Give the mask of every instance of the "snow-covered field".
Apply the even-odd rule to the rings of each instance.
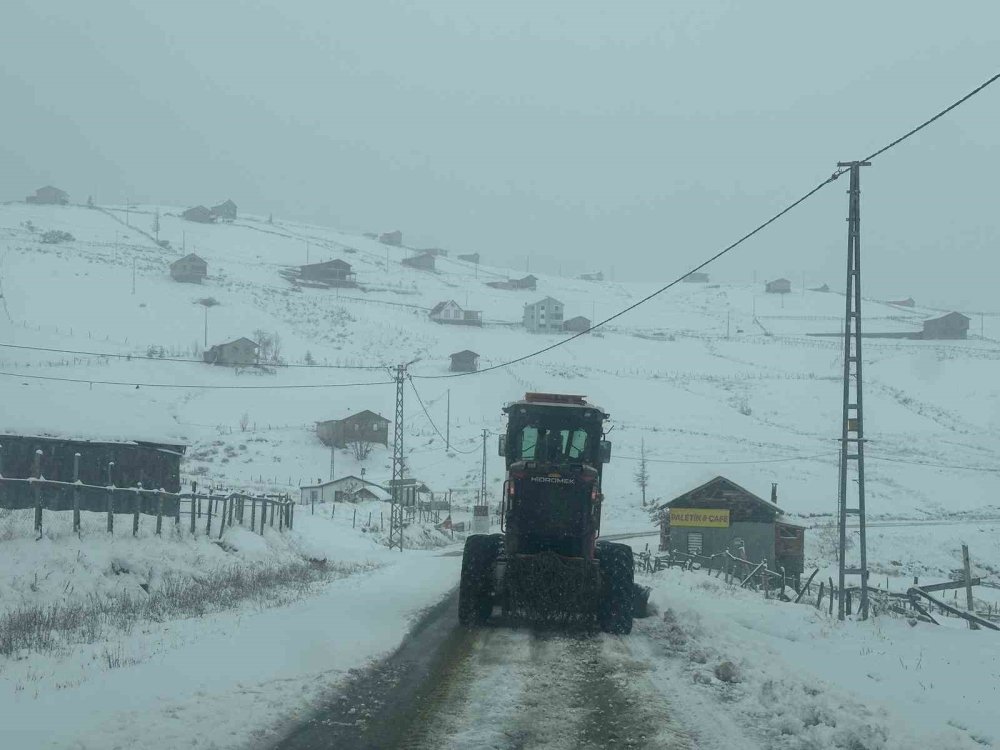
[[[513,366],[469,377],[446,378],[450,354],[468,348],[480,353],[482,366],[498,364],[559,341],[559,336],[527,334],[518,327],[523,305],[549,295],[564,302],[566,315],[602,319],[662,285],[583,281],[540,274],[537,292],[496,290],[484,283],[524,273],[438,257],[434,273],[403,267],[408,251],[323,227],[241,218],[232,224],[201,225],[179,220],[177,208],[160,207],[161,233],[173,249],[158,248],[148,235],[154,207],[132,207],[126,227],[124,210],[6,204],[0,207],[0,343],[53,351],[0,347],[0,433],[162,440],[188,444],[184,481],[285,492],[330,475],[330,451],[316,439],[312,424],[367,408],[392,418],[395,392],[385,369],[343,369],[410,362],[415,389],[406,388],[406,449],[410,473],[465,506],[479,488],[483,430],[500,431],[500,407],[528,390],[582,393],[612,412],[613,461],[605,473],[605,534],[650,527],[633,476],[643,442],[650,458],[651,498],[665,501],[720,473],[762,495],[777,481],[780,504],[793,519],[808,524],[827,522],[835,508],[842,355],[838,340],[805,335],[839,330],[844,298],[836,293],[763,294],[763,284],[681,284],[595,333]],[[19,727],[20,746],[129,746],[129,728],[155,704],[161,747],[177,747],[184,732],[217,719],[210,738],[218,747],[237,746],[315,698],[317,677],[363,663],[397,644],[411,616],[440,597],[457,579],[457,560],[430,551],[387,554],[377,535],[360,532],[322,507],[314,518],[300,512],[295,532],[258,537],[238,528],[226,533],[224,546],[180,535],[105,538],[95,521],[78,540],[49,513],[46,536],[37,543],[22,515],[0,519],[1,612],[158,585],[167,578],[249,566],[281,566],[325,559],[336,572],[312,582],[292,601],[255,601],[200,617],[143,624],[132,633],[40,653],[24,652],[0,662],[1,727]],[[963,341],[870,340],[865,342],[869,519],[931,523],[870,529],[871,569],[901,587],[915,575],[941,579],[960,566],[960,543],[968,542],[978,572],[998,577],[1000,498],[1000,318],[988,317]],[[928,632],[896,621],[840,627],[798,609],[782,619],[781,633],[803,632],[797,646],[750,637],[764,653],[799,654],[807,642],[824,655],[801,666],[863,703],[869,686],[912,698],[897,676],[867,677],[862,662],[839,682],[849,648],[886,639],[885,653],[905,661],[927,642],[922,669],[937,673],[931,645],[986,643],[991,633]],[[263,332],[280,337],[282,360],[295,366],[257,375],[194,362],[204,349],[205,296],[221,303],[208,310],[208,345]],[[283,267],[307,262],[341,258],[352,264],[360,290],[296,289],[278,274]],[[908,331],[938,312],[869,302],[867,330]],[[440,326],[429,321],[425,310],[448,298],[484,313],[484,328]],[[364,463],[338,450],[335,472],[388,480],[391,455],[379,445]],[[201,286],[172,282],[167,268],[184,246],[209,261],[209,278]],[[663,606],[696,612],[713,593],[682,582],[661,589]],[[497,498],[504,468],[491,435],[486,449],[488,493]],[[952,707],[947,717],[997,742],[981,714]],[[807,533],[807,562],[826,570],[833,560],[814,531]],[[68,735],[57,735],[35,721],[60,710]],[[956,657],[984,685],[997,668]],[[75,241],[51,245],[38,241],[44,230],[67,230]],[[949,671],[923,699],[939,698],[950,683]],[[445,432],[450,402],[450,452],[435,427]],[[703,622],[734,614],[703,610]],[[739,596],[711,606],[742,607]],[[407,592],[387,602],[387,586]],[[231,660],[247,672],[218,669]],[[322,628],[345,637],[318,638]]]

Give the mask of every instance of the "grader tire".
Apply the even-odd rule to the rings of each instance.
[[[459,621],[461,625],[472,627],[483,625],[488,619],[493,609],[493,568],[499,553],[501,541],[500,535],[474,535],[467,538],[464,549],[459,591]]]
[[[598,608],[598,624],[604,632],[620,635],[629,634],[632,628],[634,599],[634,571],[633,550],[628,545],[606,542],[599,542],[597,551],[603,583],[602,598]]]

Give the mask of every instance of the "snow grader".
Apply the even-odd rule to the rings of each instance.
[[[501,533],[471,535],[465,543],[459,592],[459,621],[466,626],[484,625],[498,606],[506,617],[561,624],[583,620],[595,621],[603,631],[620,635],[631,632],[636,589],[633,579],[633,556],[631,547],[598,539],[601,519],[603,466],[610,461],[611,445],[605,438],[604,423],[610,415],[581,396],[528,392],[523,399],[506,405],[507,427],[499,442],[499,454],[505,457],[506,471],[500,515]]]

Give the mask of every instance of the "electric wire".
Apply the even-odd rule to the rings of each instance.
[[[118,381],[36,375],[0,371],[0,376],[37,380],[76,383],[94,385],[104,385],[152,388],[198,389],[209,390],[271,390],[316,389],[356,387],[394,384],[394,381],[373,381],[344,383],[252,385],[179,384]]]
[[[189,363],[194,364],[205,364],[204,360],[169,357],[162,357],[143,354],[117,353],[62,349],[57,348],[22,345],[0,342],[0,347],[5,348],[31,351],[111,358],[134,360],[145,360],[157,362]],[[329,369],[368,370],[384,369],[386,365],[339,365],[317,364],[266,363],[266,367],[285,368]]]
[[[434,430],[442,440],[445,440],[446,444],[450,443],[449,439],[442,433],[430,415],[411,377],[407,372],[407,376],[413,391],[426,417]],[[464,454],[470,454],[478,452],[478,449],[474,450],[463,450],[458,448],[451,444],[450,449],[456,452]]]
[[[667,291],[685,278],[698,271],[725,255],[810,198],[822,189],[850,170],[847,166],[834,171],[831,175],[774,215],[717,253],[659,289],[601,321],[580,332],[543,348],[511,360],[486,367],[476,371],[433,375],[414,375],[413,377],[424,379],[440,379],[472,376],[507,367],[548,352],[566,344],[603,326]],[[944,109],[898,138],[872,153],[861,161],[871,161],[903,142],[973,97],[1000,79],[1000,73],[998,73]]]
[[[616,459],[639,461],[645,460],[650,463],[657,463],[687,465],[718,465],[723,464],[728,465],[745,464],[749,465],[822,459],[837,456],[839,452],[827,452],[805,456],[790,456],[767,459],[741,460],[713,460],[709,461],[699,460],[667,459],[656,459],[656,458],[619,455],[612,457]]]

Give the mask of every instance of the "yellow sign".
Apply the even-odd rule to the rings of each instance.
[[[680,527],[699,527],[726,528],[730,526],[729,510],[678,508],[670,508],[670,525]]]

